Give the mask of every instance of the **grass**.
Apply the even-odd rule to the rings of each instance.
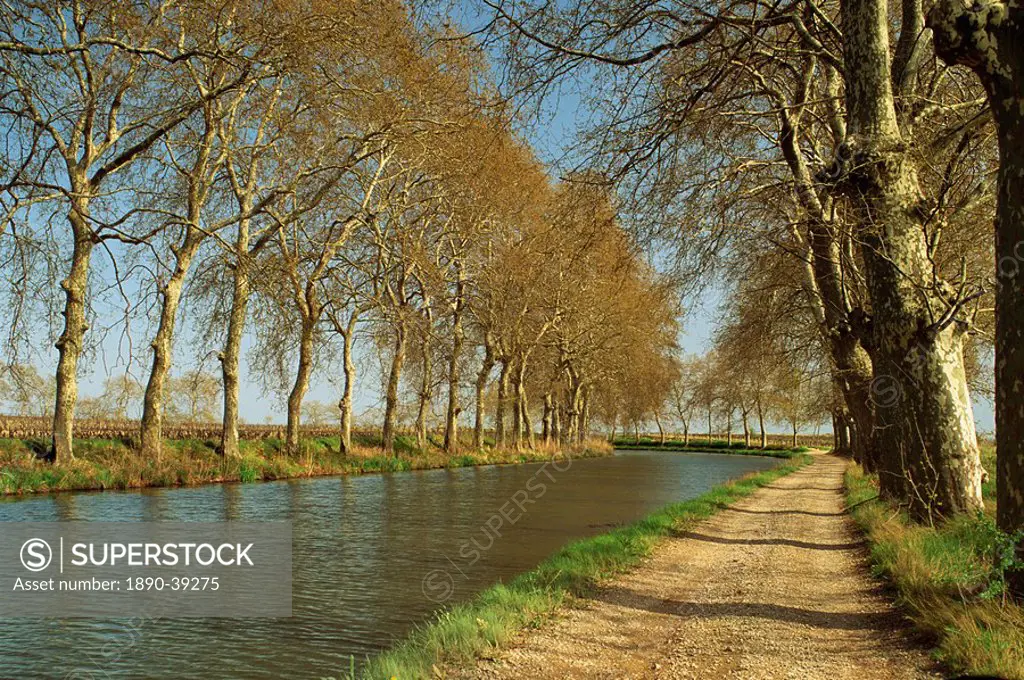
[[[1011,539],[998,531],[994,524],[995,481],[985,483],[986,511],[975,516],[959,516],[935,528],[911,523],[905,515],[877,498],[877,480],[852,464],[845,477],[847,501],[853,517],[866,534],[871,546],[870,559],[873,573],[885,579],[895,591],[898,604],[918,628],[935,640],[937,658],[955,672],[995,676],[1012,680],[1024,680],[1024,609],[1008,597],[1005,586],[1005,572],[1012,562]],[[983,460],[994,481],[994,448],[983,446]]]
[[[504,645],[520,630],[536,625],[563,603],[588,594],[601,580],[634,567],[665,537],[684,530],[769,483],[807,464],[810,456],[802,455],[775,468],[716,487],[698,498],[667,506],[635,523],[601,535],[571,543],[530,571],[505,584],[492,586],[469,601],[444,610],[431,622],[418,628],[394,648],[370,660],[362,672],[364,679],[399,678],[403,680],[440,677],[442,667],[466,665]]]
[[[222,482],[251,482],[290,478],[403,471],[419,469],[450,468],[478,465],[516,463],[547,460],[558,451],[545,446],[523,451],[490,448],[450,455],[435,447],[420,451],[415,444],[415,438],[399,437],[395,455],[383,455],[370,434],[354,439],[352,453],[342,456],[338,437],[322,437],[303,440],[300,452],[286,455],[279,439],[243,440],[239,457],[224,458],[216,452],[216,442],[191,439],[167,440],[159,460],[140,456],[131,441],[87,439],[75,440],[75,459],[54,465],[38,459],[36,453],[46,448],[47,442],[38,440],[0,439],[0,495],[79,490],[131,489],[135,488],[189,486]],[[576,457],[609,455],[614,450],[603,440],[594,440],[570,452]]]
[[[613,446],[618,449],[627,450],[641,449],[645,450],[652,449],[676,451],[709,452],[731,454],[768,456],[782,458],[791,458],[811,450],[803,446],[792,448],[777,444],[770,444],[764,448],[750,448],[741,440],[731,444],[724,440],[691,439],[689,443],[676,439],[667,439],[663,445],[658,439],[647,437],[642,437],[638,440],[632,437],[618,437],[613,442]]]

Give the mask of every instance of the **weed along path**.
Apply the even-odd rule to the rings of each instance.
[[[463,673],[462,678],[596,678],[904,680],[940,677],[924,648],[914,645],[904,624],[864,569],[863,547],[843,509],[841,490],[844,461],[829,455],[816,455],[813,464],[774,482],[690,530],[665,541],[641,568],[608,582],[590,597],[579,601],[537,629],[524,634],[513,646]]]

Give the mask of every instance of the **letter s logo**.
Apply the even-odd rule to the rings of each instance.
[[[39,572],[45,570],[50,564],[52,560],[52,551],[48,543],[44,540],[37,538],[32,538],[25,542],[22,547],[20,553],[20,558],[24,567],[30,571],[35,572]]]

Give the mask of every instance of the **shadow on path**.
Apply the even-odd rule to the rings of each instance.
[[[657,600],[643,596],[632,590],[619,587],[610,587],[597,592],[592,598],[617,606],[676,616],[683,618],[700,618],[709,619],[727,617],[737,617],[756,618],[832,630],[861,631],[884,631],[892,628],[898,621],[893,613],[840,613],[763,603],[743,602],[701,603],[672,600]]]
[[[849,543],[833,544],[816,543],[782,538],[760,539],[739,539],[711,536],[690,531],[675,533],[678,538],[685,538],[726,545],[781,545],[805,549],[830,551],[853,550],[864,547],[864,541],[857,541]]]
[[[734,507],[728,507],[723,509],[724,512],[735,512],[747,514],[764,515],[800,515],[820,517],[841,517],[847,513],[841,512],[830,513],[828,512],[818,512],[799,510],[751,510]]]

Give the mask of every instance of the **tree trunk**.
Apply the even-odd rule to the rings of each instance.
[[[152,344],[153,355],[150,374],[144,396],[140,433],[142,455],[158,459],[162,450],[162,428],[165,384],[171,365],[172,346],[177,313],[185,280],[193,258],[203,238],[200,233],[190,229],[180,249],[175,252],[176,266],[170,278],[161,290],[162,302],[160,322]]]
[[[840,410],[838,413],[837,423],[838,429],[836,440],[838,450],[847,454],[852,454],[852,448],[850,439],[849,416],[845,411]]]
[[[481,450],[484,445],[483,437],[484,433],[484,397],[489,377],[494,365],[494,357],[492,345],[488,335],[485,339],[485,355],[480,370],[477,375],[475,387],[475,412],[474,435],[474,446],[475,450]]]
[[[233,281],[232,301],[224,349],[220,356],[223,381],[223,393],[222,436],[221,445],[222,455],[234,457],[239,455],[239,409],[241,345],[247,318],[247,309],[250,293],[249,262],[249,225],[247,219],[240,224],[236,244],[236,258]]]
[[[556,402],[552,412],[552,439],[556,444],[560,444],[562,440],[561,417],[561,406]]]
[[[426,450],[428,442],[427,437],[427,417],[432,395],[433,368],[429,342],[424,342],[422,359],[421,382],[418,398],[418,406],[416,424],[417,447],[422,451]]]
[[[749,449],[751,444],[751,435],[749,425],[749,411],[742,411],[742,422],[744,437],[744,442],[745,448]]]
[[[792,447],[795,449],[798,445],[798,427],[796,421],[792,421],[791,426],[792,424]]]
[[[542,435],[545,445],[550,445],[552,434],[552,423],[553,399],[551,393],[544,394],[544,407],[542,421]]]
[[[764,417],[764,411],[762,406],[758,403],[758,416],[760,439],[760,448],[763,450],[767,448],[767,438]]]
[[[996,358],[997,521],[1000,529],[1011,536],[1024,529],[1024,298],[1019,270],[1024,264],[1024,152],[1021,146],[1024,135],[1024,116],[1021,111],[1021,80],[1024,73],[1024,58],[1021,54],[1020,32],[1012,43],[1018,50],[1014,73],[1017,81],[1016,105],[1011,112],[1007,106],[997,118],[1000,122],[1000,147],[999,204],[997,214],[996,246],[997,263],[1014,263],[1014,277],[1001,278],[996,293]],[[1024,598],[1024,569],[1010,572],[1011,587],[1018,596]],[[1024,24],[1024,18],[1018,5],[1015,12],[1018,31]],[[1018,559],[1024,564],[1024,541],[1018,544]]]
[[[684,441],[683,443],[685,447],[689,445],[689,420],[683,420],[682,422],[684,430]]]
[[[341,418],[340,427],[340,450],[343,455],[349,455],[352,451],[351,439],[353,415],[353,397],[355,378],[355,365],[353,359],[354,334],[358,320],[358,311],[353,311],[349,318],[343,338],[342,358],[343,362],[343,390],[339,405]]]
[[[709,406],[708,413],[708,444],[710,447],[713,442],[712,433],[712,422],[713,416],[711,408]]]
[[[731,448],[733,441],[732,426],[732,422],[733,415],[731,409],[727,415],[727,446]]]
[[[1000,161],[995,243],[997,277],[995,350],[997,477],[997,521],[1001,530],[1012,535],[1024,528],[1024,355],[1024,297],[1021,293],[1024,263],[1024,150],[1024,108],[1022,104],[1024,73],[1024,9],[1019,3],[975,4],[967,5],[956,0],[940,0],[929,15],[928,22],[935,32],[935,44],[940,56],[950,64],[962,63],[971,66],[979,76],[988,94],[989,103],[996,122]],[[1009,573],[1011,590],[1024,599],[1024,569]],[[1024,542],[1018,545],[1018,558],[1024,561]]]
[[[881,493],[907,505],[912,516],[921,520],[981,509],[981,468],[962,356],[962,342],[966,328],[953,314],[936,319],[935,310],[945,311],[950,301],[935,290],[933,269],[922,222],[925,212],[916,171],[898,127],[889,66],[888,11],[886,0],[841,0],[846,65],[846,93],[850,132],[843,185],[854,205],[872,312],[870,341],[875,377],[872,385],[875,402],[875,446],[886,456],[880,468]]]
[[[522,449],[523,435],[523,403],[522,401],[524,392],[522,383],[521,360],[517,359],[514,364],[512,370],[511,382],[512,396],[512,445],[517,450]]]
[[[406,330],[404,324],[400,322],[395,326],[394,352],[386,389],[385,417],[382,432],[382,440],[381,447],[384,452],[389,453],[394,451],[396,432],[396,423],[400,381],[406,353]]]
[[[661,421],[659,413],[655,410],[654,415],[659,433],[659,446],[664,447],[665,445],[665,433]]]
[[[497,401],[497,409],[495,423],[495,444],[496,448],[504,448],[506,444],[506,419],[510,374],[510,366],[509,361],[505,358],[499,359],[501,365],[501,369],[499,377]]]
[[[464,334],[462,324],[462,315],[465,284],[460,266],[456,294],[456,299],[453,311],[453,328],[452,353],[449,360],[448,375],[448,394],[444,438],[444,450],[450,454],[455,453],[458,447],[458,418],[461,411],[459,400],[460,375],[459,371],[464,339]]]
[[[73,202],[68,217],[74,236],[74,245],[69,276],[60,284],[65,293],[64,320],[64,329],[56,344],[59,355],[56,377],[56,396],[53,427],[53,462],[64,462],[73,458],[73,426],[78,393],[77,380],[77,365],[82,351],[84,335],[87,330],[85,299],[91,255],[94,244],[92,232],[87,222],[88,199],[81,198]]]
[[[581,411],[578,443],[582,446],[589,437],[590,427],[590,388],[588,387],[581,390]]]
[[[528,395],[526,389],[526,359],[520,361],[519,374],[517,381],[518,403],[518,407],[521,413],[522,430],[527,447],[531,449],[535,448],[533,425],[529,410],[529,406]]]
[[[310,376],[312,371],[314,325],[312,320],[306,319],[302,324],[300,331],[298,366],[293,386],[288,398],[285,446],[286,451],[292,454],[299,453],[300,447],[301,407],[308,388]]]

